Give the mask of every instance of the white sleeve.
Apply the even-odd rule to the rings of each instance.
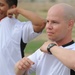
[[[22,23],[25,25],[23,25],[23,29],[22,34],[23,32],[22,36],[23,42],[26,43],[30,41],[39,35],[41,32],[39,33],[34,32],[32,24],[30,21]]]
[[[30,60],[34,62],[34,66],[33,64],[30,69],[28,71],[28,75],[29,75],[34,72],[36,71],[37,66],[39,62],[38,62],[43,52],[39,51],[41,50],[39,48],[38,50],[33,53],[33,54],[28,57]]]

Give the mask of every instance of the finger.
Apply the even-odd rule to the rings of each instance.
[[[30,68],[32,64],[34,64],[34,62],[33,62],[28,58],[24,57],[21,61],[20,64],[23,69],[25,68],[26,69]]]
[[[30,64],[33,65],[35,63],[28,58],[24,58],[23,60],[24,60]]]
[[[32,65],[36,64],[28,58],[28,61],[27,62]]]
[[[12,18],[13,14],[8,14],[7,16],[10,18]]]
[[[31,64],[26,61],[23,60],[21,64],[23,68],[27,68],[31,66]]]
[[[19,69],[22,70],[27,70],[28,69],[28,65],[25,64],[27,63],[20,62],[20,64],[18,66]]]
[[[15,17],[17,19],[19,14],[16,14]]]

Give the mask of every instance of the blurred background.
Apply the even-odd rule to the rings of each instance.
[[[21,7],[25,9],[30,10],[36,13],[41,16],[41,17],[46,18],[47,12],[49,8],[53,5],[57,3],[66,3],[72,5],[74,8],[75,6],[75,0],[19,0],[18,7]],[[44,42],[48,40],[47,37],[45,29],[44,29],[43,33],[39,36],[27,44],[26,48],[25,49],[25,56],[27,56],[31,54],[39,48]],[[18,16],[19,20],[23,21],[27,21],[27,19],[20,15],[19,14],[19,18]],[[72,36],[73,36],[73,40],[75,40],[75,27],[74,25]],[[36,73],[32,74],[32,75],[36,75],[34,74]]]

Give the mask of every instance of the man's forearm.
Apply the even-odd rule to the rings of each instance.
[[[17,13],[18,13],[22,15],[26,18],[32,22],[33,26],[35,32],[38,32],[43,30],[46,24],[46,20],[42,18],[36,14],[31,11],[25,10],[26,9],[17,8]]]
[[[65,48],[61,48],[57,46],[53,46],[55,47],[52,47],[50,51],[51,51],[54,56],[60,60],[63,64],[72,69],[75,70],[75,51],[66,49]],[[71,60],[70,61],[70,59],[71,59]]]
[[[46,24],[46,20],[34,13],[34,12],[20,8],[12,8],[14,9],[9,9],[7,13],[8,17],[10,17],[11,18],[14,13],[16,18],[18,15],[19,14],[20,14],[32,22],[33,28],[35,32],[41,32],[44,28]]]

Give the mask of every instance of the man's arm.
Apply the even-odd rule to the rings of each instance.
[[[30,70],[31,65],[33,65],[35,63],[33,62],[28,58],[25,57],[19,61],[15,64],[15,71],[16,75],[24,75],[22,74],[27,75],[27,73],[26,73],[29,68]]]
[[[61,48],[58,46],[53,46],[50,50],[52,54],[53,55],[57,58],[65,65],[71,69],[75,70],[75,51],[66,49],[65,48]],[[53,42],[48,42],[50,41],[46,42],[40,47],[41,51],[48,53],[47,48],[47,46],[51,43]]]
[[[41,32],[44,28],[46,24],[46,20],[42,18],[36,14],[30,11],[20,8],[14,8],[9,10],[8,9],[7,15],[10,17],[12,17],[12,13],[13,14],[17,15],[20,14],[31,21],[33,25],[33,28],[35,32]]]
[[[72,69],[75,70],[75,51],[66,49],[65,48],[61,48],[57,46],[55,46],[51,48],[51,50],[52,54],[58,58],[63,64]]]

